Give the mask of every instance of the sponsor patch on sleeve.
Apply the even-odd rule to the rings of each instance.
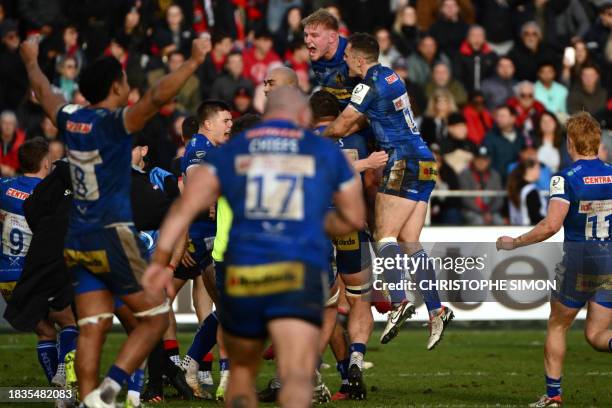
[[[71,114],[75,112],[79,109],[81,108],[81,106],[77,104],[67,104],[62,108],[62,112],[69,114]]]
[[[396,73],[392,73],[392,74],[384,78],[389,85],[395,82],[399,79]]]
[[[351,102],[355,103],[356,104],[361,104],[370,89],[370,87],[364,84],[358,84],[354,89],[351,98]]]
[[[565,182],[564,178],[561,176],[555,176],[551,178],[550,187],[550,196],[557,195],[561,195],[565,194],[565,185],[564,187]]]

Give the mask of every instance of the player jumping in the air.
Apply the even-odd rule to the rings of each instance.
[[[349,104],[342,113],[325,131],[325,136],[342,137],[353,133],[356,126],[367,115],[379,146],[387,152],[389,159],[383,173],[383,179],[376,196],[375,211],[375,235],[379,257],[396,259],[404,250],[409,256],[420,258],[419,267],[414,271],[417,281],[435,280],[435,273],[426,253],[419,244],[419,237],[425,221],[428,200],[435,185],[437,174],[435,158],[421,137],[412,113],[405,86],[396,73],[378,63],[379,48],[375,38],[370,35],[358,33],[350,37],[343,54],[351,75],[360,76],[361,82],[354,88]],[[441,304],[436,290],[421,291],[430,316],[430,334],[426,348],[430,350],[441,340],[444,329],[454,316],[451,309]],[[387,343],[397,335],[401,326],[414,312],[414,305],[408,300],[403,290],[389,290],[394,309],[389,313],[388,322],[381,336],[381,343]],[[400,282],[404,273],[399,264],[385,270],[385,279],[389,282]],[[402,250],[398,242],[405,246]]]
[[[197,167],[181,198],[162,228],[154,261],[142,279],[153,288],[170,285],[169,277],[163,268],[182,230],[198,212],[212,204],[221,193],[226,197],[234,215],[229,242],[224,259],[224,270],[220,271],[223,284],[220,288],[220,321],[224,331],[224,339],[232,364],[226,399],[228,406],[256,407],[255,379],[265,338],[269,333],[275,346],[278,368],[282,383],[279,399],[280,406],[305,407],[310,405],[312,392],[312,378],[318,359],[318,341],[324,297],[327,263],[325,230],[335,235],[362,228],[365,214],[359,184],[343,154],[330,142],[316,136],[304,129],[311,119],[308,103],[298,90],[282,87],[270,93],[263,122],[230,140],[227,144],[207,155],[205,159],[208,165]],[[333,196],[338,210],[329,212],[328,205]]]
[[[589,344],[597,351],[612,353],[612,288],[610,278],[612,255],[612,166],[597,158],[601,135],[601,130],[598,122],[585,111],[570,117],[567,123],[567,149],[574,163],[551,178],[550,187],[550,201],[546,218],[539,222],[533,229],[517,238],[502,236],[497,241],[497,248],[508,250],[545,241],[564,227],[564,256],[556,271],[557,289],[552,293],[545,348],[545,370],[546,392],[538,401],[529,405],[534,408],[547,407],[559,407],[563,405],[561,387],[563,365],[566,349],[566,335],[580,309],[588,303],[585,336]]]
[[[76,367],[80,394],[86,407],[113,407],[115,399],[122,386],[142,363],[168,325],[168,302],[162,290],[144,293],[138,279],[146,267],[146,251],[133,226],[129,200],[130,184],[132,133],[141,129],[160,107],[176,95],[182,86],[203,61],[211,46],[209,40],[199,39],[193,42],[191,57],[177,70],[164,77],[155,85],[133,106],[126,108],[129,90],[126,75],[118,61],[110,57],[97,60],[83,70],[79,83],[80,90],[91,105],[87,107],[64,104],[61,98],[54,94],[48,81],[38,65],[38,44],[30,40],[21,44],[21,53],[32,88],[45,112],[60,131],[67,146],[74,197],[70,222],[65,244],[65,258],[75,277],[76,304],[80,334],[77,348]],[[112,323],[114,301],[113,295],[119,296],[139,320],[137,327],[131,332],[102,383],[97,388],[100,357],[105,335]]]

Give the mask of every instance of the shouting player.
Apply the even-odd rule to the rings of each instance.
[[[358,33],[349,38],[344,57],[351,75],[359,76],[362,81],[354,88],[349,104],[342,113],[325,131],[325,136],[340,137],[351,134],[365,115],[369,120],[379,146],[388,153],[389,159],[383,173],[383,179],[376,196],[375,209],[375,234],[379,255],[384,258],[396,259],[402,252],[400,241],[408,255],[419,259],[416,275],[418,281],[435,279],[435,272],[419,242],[419,237],[425,221],[429,198],[436,181],[436,165],[434,157],[421,137],[412,113],[405,86],[396,73],[378,63],[379,47],[375,38],[370,35]],[[430,350],[440,341],[445,327],[454,317],[451,309],[442,305],[435,290],[421,291],[429,312],[430,320],[430,334],[426,348]],[[381,343],[387,343],[397,335],[401,326],[414,312],[414,305],[408,300],[403,290],[389,290],[394,309],[389,313],[388,322],[381,336]],[[401,282],[403,271],[398,265],[385,271],[385,279],[391,282]]]
[[[564,227],[564,256],[556,271],[557,288],[552,294],[545,347],[545,370],[546,392],[538,401],[529,405],[534,408],[562,406],[561,380],[566,348],[566,335],[580,309],[588,303],[585,336],[589,344],[597,351],[612,353],[612,288],[610,284],[610,268],[612,256],[612,166],[597,158],[601,135],[600,125],[585,111],[570,117],[567,123],[567,149],[574,163],[551,178],[550,199],[547,216],[528,232],[516,238],[504,236],[497,239],[497,248],[508,250],[545,241]]]
[[[357,180],[342,153],[330,142],[317,137],[303,128],[310,124],[311,116],[307,101],[298,90],[283,86],[270,94],[262,123],[240,135],[206,157],[207,166],[197,168],[181,199],[162,228],[154,262],[147,271],[143,280],[154,288],[169,285],[169,279],[163,268],[181,231],[199,211],[211,205],[221,192],[226,197],[234,214],[225,261],[220,290],[220,319],[224,332],[224,340],[232,362],[230,379],[226,395],[228,406],[256,407],[257,403],[255,388],[255,379],[265,338],[269,333],[274,344],[282,386],[279,397],[280,406],[310,406],[312,391],[312,378],[318,359],[318,338],[326,286],[327,266],[325,229],[336,236],[363,227],[364,207]],[[328,213],[328,204],[334,196],[337,210]]]
[[[77,347],[76,367],[80,391],[84,404],[91,407],[105,407],[114,406],[115,399],[122,386],[142,363],[168,325],[168,302],[163,291],[144,293],[138,279],[146,267],[145,249],[133,226],[129,198],[130,190],[131,134],[141,129],[149,119],[155,115],[161,106],[174,97],[203,61],[210,48],[210,41],[199,39],[193,42],[191,57],[180,68],[164,77],[135,104],[127,108],[129,89],[126,75],[118,61],[109,57],[95,61],[82,71],[78,87],[91,105],[83,108],[77,105],[65,105],[61,98],[54,94],[48,81],[38,65],[38,44],[30,40],[21,44],[21,53],[32,88],[45,112],[60,131],[67,147],[70,164],[74,198],[65,246],[65,258],[76,280],[75,293],[80,334]],[[100,357],[105,335],[112,323],[114,301],[113,295],[119,296],[139,320],[137,327],[131,332],[102,383],[97,388]]]

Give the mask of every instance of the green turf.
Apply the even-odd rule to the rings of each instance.
[[[525,406],[543,393],[543,370],[542,363],[544,330],[484,330],[450,329],[442,342],[434,351],[425,351],[426,328],[412,327],[404,330],[390,345],[378,345],[378,333],[373,336],[366,359],[376,365],[365,373],[369,393],[367,403],[335,402],[329,406],[401,407],[410,406]],[[610,354],[594,352],[584,340],[582,330],[571,330],[568,337],[568,349],[563,386],[566,405],[572,407],[612,407],[612,359]],[[0,338],[0,386],[44,386],[34,349],[36,338],[32,335],[2,334]],[[325,381],[333,393],[340,386],[333,359],[328,353],[323,360],[333,367],[322,371]],[[107,368],[124,335],[116,333],[109,335],[103,359],[103,367]],[[218,406],[217,403],[207,401],[189,402],[172,401],[158,406],[181,407]],[[265,362],[258,380],[258,388],[262,388],[273,373],[273,363]],[[179,339],[184,352],[190,341],[190,333],[181,333]],[[17,407],[16,403],[5,406]]]

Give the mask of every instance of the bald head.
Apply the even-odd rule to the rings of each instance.
[[[294,87],[297,88],[298,86],[298,79],[295,71],[288,67],[282,66],[270,70],[266,76],[264,83],[264,92],[266,96],[273,90],[277,87],[282,86]]]
[[[297,87],[287,86],[280,86],[269,92],[264,114],[264,119],[271,119],[273,118],[289,120],[303,127],[309,126],[311,119],[311,113],[308,101],[304,95]]]

